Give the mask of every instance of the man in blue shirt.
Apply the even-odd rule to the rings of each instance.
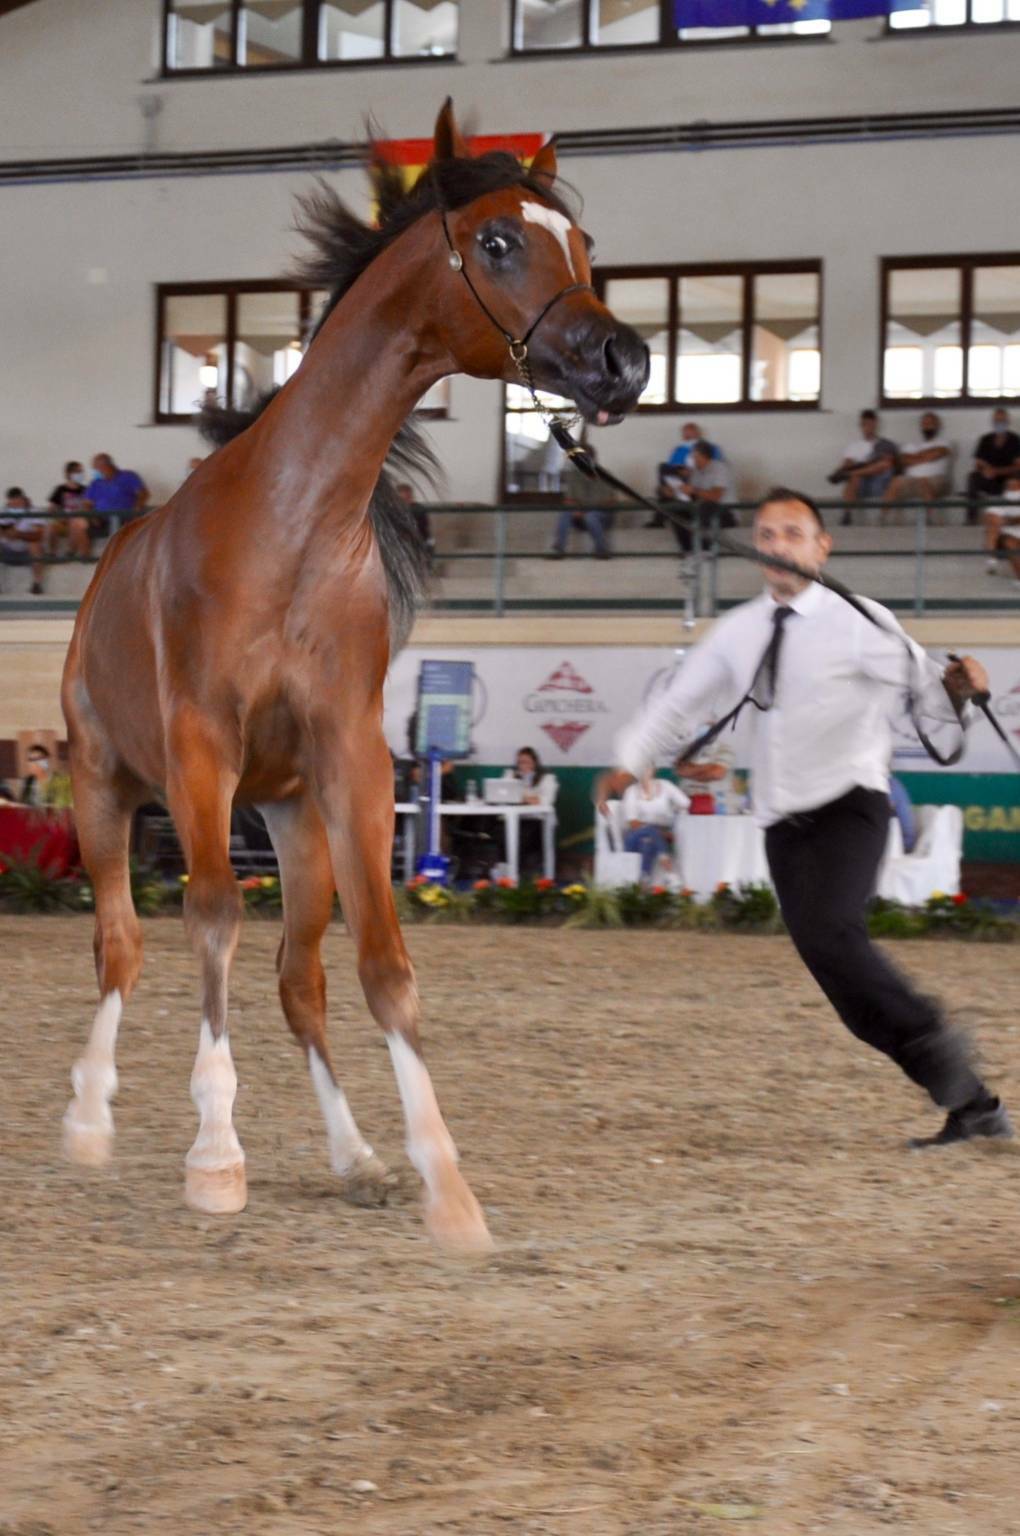
[[[108,532],[110,515],[116,516],[121,524],[132,520],[142,514],[149,499],[149,490],[139,475],[132,471],[119,469],[109,454],[101,453],[95,456],[92,462],[95,477],[88,486],[84,505],[99,514],[100,518],[92,520],[96,531],[103,533]]]
[[[687,483],[694,467],[693,454],[695,444],[703,440],[699,424],[690,420],[684,424],[681,430],[681,440],[666,462],[659,465],[657,498],[661,500],[676,500],[683,485]],[[645,524],[644,528],[656,528],[666,526],[662,514],[656,514]],[[712,459],[722,461],[724,456],[717,445],[710,444]]]

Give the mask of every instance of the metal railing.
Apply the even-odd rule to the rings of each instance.
[[[512,593],[509,579],[512,563],[548,560],[549,548],[517,548],[511,534],[513,524],[522,516],[556,518],[564,511],[564,504],[509,503],[505,504],[449,503],[429,504],[426,509],[438,528],[450,517],[486,520],[490,528],[483,537],[469,539],[467,548],[449,548],[445,539],[435,553],[438,580],[431,605],[434,611],[490,613],[498,617],[514,611],[676,611],[682,608],[688,618],[711,617],[749,595],[723,591],[724,577],[741,565],[741,558],[720,550],[715,536],[722,528],[724,513],[751,514],[757,503],[735,502],[704,508],[698,517],[692,504],[664,503],[664,511],[677,510],[692,521],[692,548],[685,562],[684,584],[671,595],[614,593],[612,577],[605,579],[602,591],[590,596],[570,591],[561,566],[557,592],[523,596]],[[970,506],[966,498],[952,498],[937,502],[900,501],[890,510],[912,516],[913,536],[909,546],[882,539],[890,530],[876,526],[874,544],[835,553],[842,558],[871,562],[912,559],[912,569],[904,590],[882,599],[889,607],[916,615],[937,611],[994,609],[1020,612],[1020,588],[1007,590],[1001,581],[986,595],[932,595],[929,589],[932,561],[985,561],[980,524],[955,527],[960,540],[932,546],[931,514]],[[456,565],[491,565],[491,585],[486,593],[458,597],[444,590],[443,574]],[[0,611],[35,612],[74,610],[78,597],[30,597],[4,592],[0,562]],[[663,529],[663,548],[614,550],[615,563],[636,561],[673,569],[679,555],[668,523]],[[48,508],[0,513],[0,520],[65,521],[74,516],[99,517],[94,513],[56,512]],[[830,500],[819,504],[826,513],[876,513],[881,504]],[[629,512],[647,515],[641,506],[623,503],[591,510],[611,513],[614,518]],[[74,563],[78,557],[43,554],[45,565]],[[750,543],[750,529],[737,527],[736,536]],[[110,536],[117,531],[120,519],[109,514]],[[854,584],[867,591],[870,583],[860,579]],[[97,549],[107,540],[95,537]],[[583,503],[568,510],[585,511]]]

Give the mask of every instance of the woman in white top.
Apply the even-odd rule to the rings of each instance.
[[[521,781],[523,785],[522,804],[536,806],[553,806],[558,792],[558,782],[554,773],[543,771],[537,752],[533,748],[525,746],[517,751],[514,769],[507,771],[507,776]],[[540,819],[523,817],[519,826],[519,853],[521,874],[540,872],[543,866],[542,823]]]
[[[638,852],[641,857],[641,877],[648,880],[659,857],[669,853],[673,842],[673,828],[677,814],[689,805],[688,797],[672,782],[654,777],[653,770],[648,770],[638,782],[627,787],[622,798],[622,806],[625,825],[624,848],[626,852]]]

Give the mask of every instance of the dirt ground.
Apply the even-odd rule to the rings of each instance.
[[[90,1175],[62,1164],[58,1141],[71,1061],[84,1041],[94,1004],[88,920],[1,918],[0,1532],[10,1536],[73,1536],[79,1532],[270,1536],[506,1536],[709,1536],[742,1521],[763,1536],[1020,1533],[1020,1154],[1016,1144],[908,1154],[903,1138],[938,1119],[889,1065],[844,1035],[783,939],[505,929],[409,931],[424,998],[429,1061],[469,1179],[487,1211],[498,1252],[482,1265],[441,1260],[424,1235],[386,1050],[367,1019],[342,928],[327,943],[335,1056],[362,1128],[401,1178],[387,1209],[357,1210],[336,1199],[312,1088],[277,1008],[273,966],[277,924],[249,921],[234,970],[231,1032],[240,1081],[235,1120],[248,1157],[250,1205],[242,1217],[199,1218],[182,1204],[183,1159],[196,1125],[187,1090],[197,1033],[195,970],[179,921],[146,924],[147,968],[121,1031],[115,1167]],[[1019,1101],[1018,949],[911,942],[896,955],[978,1031],[989,1077]]]

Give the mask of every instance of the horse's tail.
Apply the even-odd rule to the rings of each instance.
[[[441,478],[441,466],[412,415],[403,423],[392,443],[369,502],[369,514],[387,578],[390,614],[391,648],[394,653],[405,644],[419,608],[425,603],[430,583],[431,558],[410,506],[395,489],[401,479],[413,480],[418,486],[436,487]],[[259,417],[278,392],[278,388],[259,396],[251,410],[230,409],[217,405],[206,405],[198,415],[197,426],[204,439],[218,448],[239,435]]]

